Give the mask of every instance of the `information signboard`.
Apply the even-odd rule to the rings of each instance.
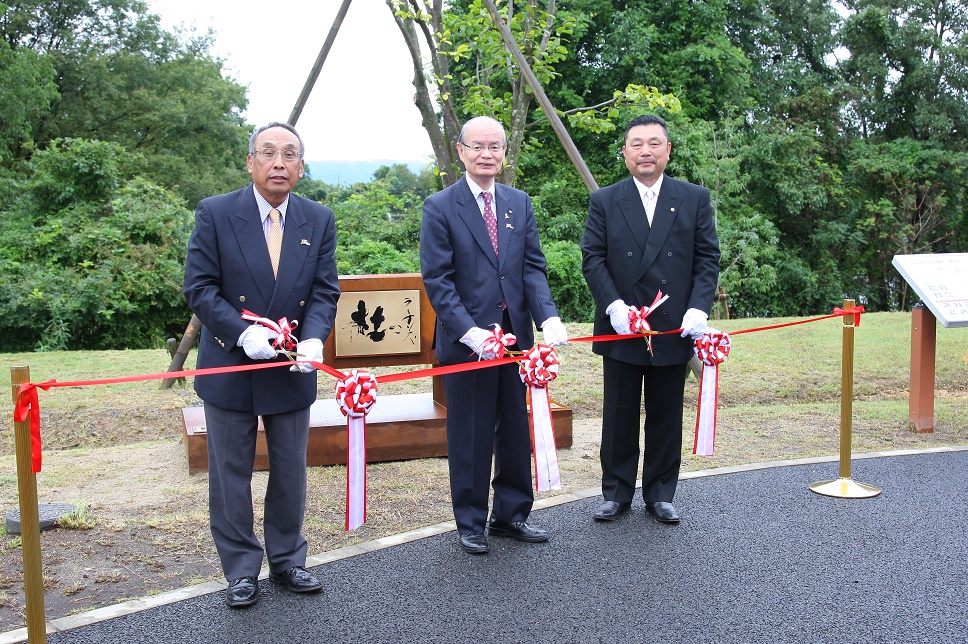
[[[946,254],[895,255],[892,264],[944,327],[968,327],[968,253],[950,253]]]

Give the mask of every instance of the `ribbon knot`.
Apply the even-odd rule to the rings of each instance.
[[[860,327],[861,315],[866,309],[862,306],[855,306],[846,310],[839,307],[835,307],[832,313],[835,315],[848,315],[853,314],[854,318],[853,326]]]
[[[504,333],[499,324],[495,323],[489,337],[483,342],[482,351],[488,353],[493,353],[499,358],[504,356],[507,347],[514,345],[517,341],[516,336]]]
[[[290,321],[284,317],[276,321],[260,316],[247,310],[242,310],[241,315],[242,319],[255,322],[267,327],[276,332],[277,336],[272,342],[272,346],[278,350],[287,351],[293,351],[297,348],[298,340],[292,333],[298,326],[298,321],[294,320]]]

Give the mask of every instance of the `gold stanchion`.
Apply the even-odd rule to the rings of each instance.
[[[21,529],[21,538],[24,569],[24,579],[27,629],[29,642],[38,644],[46,643],[46,630],[44,600],[44,589],[41,558],[38,499],[36,480],[36,476],[32,469],[29,418],[23,422],[14,422]],[[29,367],[16,367],[11,367],[11,377],[13,401],[16,405],[20,385],[30,382]]]
[[[874,486],[851,480],[851,446],[853,378],[854,330],[854,314],[844,314],[842,361],[842,384],[840,438],[840,471],[838,480],[815,482],[809,486],[812,491],[823,495],[846,498],[861,498],[872,497],[880,494],[881,490]],[[848,311],[854,308],[855,300],[844,300],[843,308]]]

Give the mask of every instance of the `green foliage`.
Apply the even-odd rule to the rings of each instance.
[[[79,138],[114,142],[142,155],[141,175],[177,192],[191,208],[203,197],[235,188],[246,181],[244,162],[249,129],[240,115],[246,106],[245,88],[222,74],[222,62],[209,54],[213,36],[165,32],[140,0],[78,0],[62,3],[25,0],[10,2],[0,18],[4,45],[0,45],[0,86],[6,88],[0,97],[0,134],[5,134],[0,149],[0,160],[28,158],[34,148],[43,149],[53,140]],[[8,68],[4,47],[9,47],[16,63]],[[8,79],[15,90],[6,91]]]
[[[35,198],[12,204],[3,215],[4,225],[0,233],[0,350],[27,350],[141,348],[161,345],[167,337],[183,329],[188,312],[180,291],[186,244],[193,220],[176,196],[141,178],[126,179],[120,169],[129,165],[125,151],[114,144],[75,140],[57,141],[50,149],[35,154],[34,175],[27,184],[27,192]]]
[[[554,241],[550,243],[544,243],[542,249],[545,255],[547,264],[547,274],[550,288],[562,320],[570,322],[591,322],[594,314],[594,302],[583,276],[581,268],[582,256],[578,242]]]

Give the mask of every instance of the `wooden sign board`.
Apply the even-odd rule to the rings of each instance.
[[[943,254],[895,255],[892,264],[945,328],[968,326],[968,253],[947,253]]]

